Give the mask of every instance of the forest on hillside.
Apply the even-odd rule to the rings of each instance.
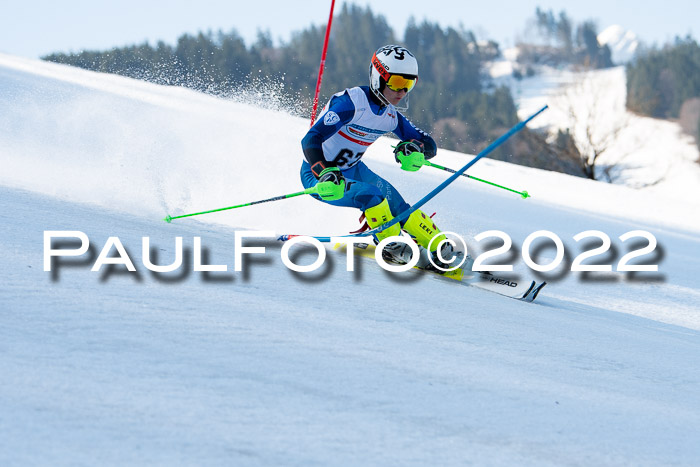
[[[405,114],[418,126],[430,132],[441,147],[467,153],[477,153],[518,121],[516,106],[508,88],[490,86],[484,66],[501,54],[498,43],[480,41],[468,30],[442,27],[426,21],[418,23],[412,18],[401,36],[395,33],[382,16],[374,14],[369,7],[363,8],[346,3],[334,17],[320,97],[321,106],[337,91],[368,83],[369,58],[379,46],[392,43],[404,44],[419,60],[420,78],[418,86],[409,96],[410,108]],[[54,53],[42,59],[101,72],[112,73],[165,85],[182,86],[226,98],[234,96],[243,89],[253,89],[265,99],[276,99],[284,104],[285,110],[300,116],[309,117],[326,28],[312,25],[292,35],[290,41],[274,44],[270,32],[259,32],[256,42],[247,46],[236,30],[183,34],[172,46],[161,41],[154,45],[146,43],[101,51],[82,51],[78,53]],[[563,11],[558,14],[538,8],[530,22],[535,24],[541,40],[535,44],[518,43],[521,50],[519,59],[525,67],[540,64],[572,64],[588,68],[601,68],[612,66],[609,49],[597,43],[595,22],[587,21],[577,25]],[[590,171],[566,132],[553,139],[526,128],[491,155],[495,159],[582,176],[590,176]],[[644,90],[658,90],[655,86],[646,84],[631,91],[639,103],[651,99]],[[633,110],[643,113],[651,110],[639,105]]]
[[[334,18],[320,100],[321,106],[334,93],[349,87],[368,84],[369,61],[374,51],[382,45],[401,42],[419,58],[420,84],[409,96],[410,108],[406,115],[419,126],[429,131],[445,128],[436,136],[442,146],[467,152],[477,151],[500,133],[517,122],[516,108],[508,90],[504,88],[482,92],[482,62],[489,57],[480,49],[474,36],[469,31],[445,30],[431,23],[409,24],[402,37],[398,37],[381,16],[374,15],[371,10],[346,4]],[[147,43],[104,51],[85,51],[75,54],[53,54],[43,59],[98,71],[118,74],[168,85],[180,85],[217,95],[230,95],[245,85],[256,86],[264,92],[284,97],[283,101],[294,103],[289,110],[306,116],[310,114],[326,27],[311,26],[293,35],[288,43],[274,44],[269,33],[260,33],[255,43],[248,47],[235,30],[226,33],[201,32],[196,35],[183,34],[174,46],[160,42],[153,47]],[[453,119],[465,123],[465,131],[450,131]]]
[[[700,147],[700,47],[694,39],[688,36],[684,38],[678,38],[672,43],[659,48],[653,48],[648,50],[627,66],[627,105],[628,109],[639,114],[657,118],[678,120],[685,132],[695,137],[698,147]]]

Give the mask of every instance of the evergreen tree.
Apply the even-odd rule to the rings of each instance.
[[[534,21],[538,31],[545,40],[547,45],[531,44],[520,44],[520,61],[533,63],[564,64],[577,64],[592,68],[604,68],[612,66],[611,52],[608,46],[599,44],[597,38],[597,25],[592,21],[586,21],[575,28],[573,22],[563,10],[556,17],[552,10],[544,11],[537,6]]]
[[[550,41],[555,37],[557,28],[556,21],[552,10],[546,11],[541,10],[539,6],[537,6],[535,14],[535,23],[537,27],[540,34],[545,40]]]
[[[573,52],[573,41],[572,37],[573,29],[572,23],[564,11],[562,11],[559,16],[559,20],[556,24],[556,36],[559,43],[564,50],[567,56],[571,56]]]
[[[631,110],[641,114],[659,118],[678,118],[681,107],[686,100],[695,97],[700,97],[700,47],[690,36],[683,39],[677,38],[673,44],[660,49],[652,49],[632,63],[627,66],[627,107]]]
[[[382,15],[375,16],[368,6],[366,9],[345,3],[339,15],[335,16],[324,77],[323,89],[329,91],[324,97],[329,98],[331,92],[336,92],[349,87],[367,83],[369,74],[369,62],[372,55],[380,46],[396,42],[393,32]],[[321,57],[319,52],[315,57]]]
[[[581,62],[588,67],[597,68],[606,68],[612,66],[611,51],[607,45],[601,46],[597,39],[598,33],[596,24],[592,21],[586,21],[578,27],[576,36],[578,45],[581,49],[581,53],[582,57]]]

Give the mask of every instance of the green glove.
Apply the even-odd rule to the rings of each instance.
[[[396,161],[401,164],[401,169],[408,171],[417,171],[425,164],[425,157],[420,144],[415,141],[403,141],[395,147],[394,153]]]
[[[319,180],[316,185],[317,193],[324,201],[330,201],[342,199],[344,197],[345,189],[345,180],[339,168],[335,167],[330,167],[323,170],[319,176]]]

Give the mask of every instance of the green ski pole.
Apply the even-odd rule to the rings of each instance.
[[[523,199],[530,197],[530,196],[526,190],[521,192],[489,181],[485,180],[463,173],[462,176],[503,189],[519,194]],[[446,171],[452,173],[458,172],[452,169],[435,164],[428,161],[424,161],[424,165],[432,167]]]
[[[250,202],[243,204],[211,210],[176,216],[167,215],[164,220],[169,223],[173,220],[176,219],[217,212],[239,208],[268,202],[271,202],[294,197],[307,194],[313,194],[317,192],[317,187],[312,187],[303,191],[279,196],[267,199]]]

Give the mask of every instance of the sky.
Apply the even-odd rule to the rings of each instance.
[[[68,0],[59,2],[43,0],[0,0],[0,52],[34,59],[53,52],[77,52],[83,50],[105,50],[110,48],[149,42],[153,45],[160,40],[173,45],[181,34],[211,30],[229,32],[234,28],[249,45],[255,41],[258,31],[269,31],[275,41],[288,41],[293,32],[301,31],[312,25],[326,25],[330,9],[331,0],[305,0],[301,2],[274,0],[260,3],[218,0],[122,0],[118,1]],[[609,25],[617,24],[636,33],[641,40],[650,45],[671,41],[675,36],[691,34],[696,40],[700,37],[700,2],[681,0],[656,1],[641,7],[638,0],[590,0],[583,2],[556,0],[534,2],[511,0],[497,2],[433,1],[404,0],[397,9],[395,2],[354,0],[353,4],[370,7],[374,13],[382,15],[400,38],[410,17],[419,22],[427,20],[445,27],[464,27],[475,32],[478,38],[496,40],[502,48],[512,46],[516,38],[525,34],[527,20],[533,18],[536,6],[557,13],[564,10],[576,24],[589,19],[596,20],[600,31]],[[345,1],[337,0],[335,7],[337,13]]]

